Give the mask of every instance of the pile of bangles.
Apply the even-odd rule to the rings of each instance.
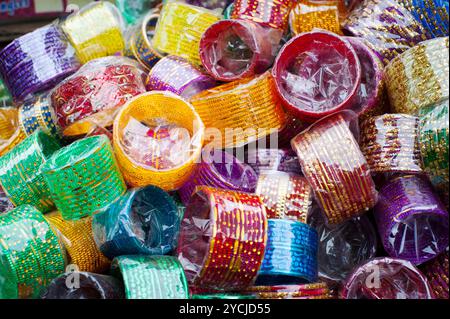
[[[79,10],[13,40],[0,50],[0,299],[34,298],[55,299],[449,299],[449,0],[161,0],[127,1],[94,1]]]

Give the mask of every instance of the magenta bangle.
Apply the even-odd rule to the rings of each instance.
[[[175,56],[167,56],[158,61],[151,70],[147,79],[146,86],[149,91],[155,90],[172,92],[185,98],[189,98],[194,95],[204,90],[214,87],[216,84],[214,79],[204,74],[196,67],[183,58]]]
[[[263,171],[280,171],[288,173],[295,173],[301,175],[302,173],[301,167],[297,156],[292,149],[268,149],[256,148],[251,150],[247,150],[245,156],[247,164],[251,166],[258,175]]]
[[[426,277],[427,277],[434,294],[435,298],[440,299],[449,299],[449,255],[448,250],[436,258],[424,264],[423,270]]]
[[[391,179],[381,189],[379,193],[379,200],[374,210],[374,215],[382,242],[386,251],[390,256],[407,260],[417,265],[435,257],[447,248],[449,239],[448,218],[448,213],[439,199],[432,191],[432,186],[425,176],[417,175],[408,175]]]

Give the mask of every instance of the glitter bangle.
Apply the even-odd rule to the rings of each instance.
[[[297,285],[292,285],[262,286],[254,286],[249,288],[244,292],[253,294],[259,299],[331,299],[332,297],[330,290],[326,283],[320,282],[316,283]]]
[[[7,140],[12,136],[13,136],[17,129],[17,121],[18,115],[17,108],[11,107],[0,107],[0,140]]]
[[[449,299],[449,255],[448,250],[434,259],[426,263],[423,267],[423,271],[429,282],[434,294],[435,298],[442,299]]]
[[[19,124],[21,128],[28,136],[32,134],[39,129],[55,137],[58,137],[60,129],[57,123],[56,115],[53,108],[51,107],[49,97],[48,95],[38,95],[33,100],[25,102],[19,109]]]
[[[219,293],[215,294],[195,294],[191,296],[191,299],[196,299],[209,300],[220,299],[218,300],[227,299],[229,300],[234,299],[238,300],[247,299],[253,299],[255,298],[251,295],[237,294],[227,293]]]

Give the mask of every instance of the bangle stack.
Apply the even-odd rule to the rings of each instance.
[[[246,290],[247,293],[253,294],[259,299],[331,299],[332,295],[326,283],[320,282],[316,283],[297,285],[293,285],[261,286],[253,286]]]
[[[433,291],[435,298],[444,299],[449,299],[449,255],[448,250],[436,258],[430,261],[424,265],[423,269],[424,273],[428,280]]]
[[[290,149],[272,149],[256,148],[252,150],[247,150],[245,156],[247,164],[251,166],[258,175],[265,171],[279,171],[288,173],[301,174],[301,167],[298,158],[295,153]]]
[[[19,123],[20,127],[26,134],[28,136],[32,134],[39,129],[55,137],[59,137],[59,127],[57,123],[56,115],[53,108],[50,104],[50,100],[48,95],[39,95],[32,100],[26,102],[20,107],[19,112]]]

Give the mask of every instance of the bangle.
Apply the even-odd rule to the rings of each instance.
[[[384,64],[386,64],[395,57],[411,47],[430,38],[430,36],[419,22],[402,6],[395,0],[366,0],[353,10],[347,18],[342,24],[343,31],[348,35],[363,38],[367,41],[368,46],[377,54]]]
[[[351,45],[342,38],[329,32],[321,31],[313,31],[296,36],[286,43],[280,51],[275,61],[272,73],[275,80],[277,90],[288,111],[300,119],[310,122],[349,107],[358,90],[361,80],[361,66],[355,51]],[[324,67],[333,69],[333,74],[328,74],[325,78],[316,76]],[[336,63],[341,66],[336,69]],[[326,93],[318,93],[323,91]]]
[[[3,190],[1,186],[0,187],[0,214],[5,213],[13,209],[14,207],[14,206],[11,202],[8,197]]]
[[[179,190],[180,197],[183,203],[187,205],[196,187],[201,185],[230,190],[254,193],[257,181],[257,176],[251,167],[241,162],[232,155],[225,151],[217,150],[213,150],[215,151],[203,153],[202,160],[195,172],[191,177]]]
[[[111,146],[107,137],[103,135],[99,135],[78,140],[54,153],[52,157],[41,167],[41,171],[49,188],[52,198],[57,208],[61,212],[63,220],[77,220],[93,214],[113,202],[126,191],[126,187],[115,160]]]
[[[184,218],[181,224],[177,255],[184,268],[189,282],[195,287],[201,287],[206,289],[233,290],[241,290],[251,285],[254,281],[263,259],[263,254],[267,238],[267,220],[263,204],[259,196],[252,194],[211,188],[204,186],[198,186],[186,210]]]
[[[448,245],[449,215],[437,196],[433,193],[431,185],[425,176],[415,175],[407,175],[394,178],[387,182],[380,190],[378,202],[374,209],[374,215],[384,247],[389,256],[407,260],[416,265],[420,264],[435,257],[446,249]]]
[[[238,300],[247,299],[254,299],[254,296],[234,293],[217,293],[215,294],[196,294],[192,295],[190,299],[201,299],[205,300],[220,299],[234,299]]]
[[[200,118],[191,105],[181,98],[169,92],[154,91],[142,94],[129,101],[121,110],[114,120],[114,148],[121,170],[128,185],[135,187],[145,186],[150,184],[160,187],[165,190],[174,190],[179,188],[192,174],[200,157],[204,136],[204,126]],[[166,111],[169,106],[171,113]]]
[[[18,118],[20,127],[25,134],[29,136],[39,129],[40,129],[46,133],[55,137],[59,137],[59,127],[57,123],[56,115],[54,109],[50,105],[50,100],[48,95],[38,95],[33,100],[25,102],[24,104],[20,106]]]
[[[330,299],[332,298],[330,290],[325,282],[319,282],[317,283],[306,284],[298,285],[290,285],[292,284],[281,286],[283,285],[271,286],[254,286],[247,289],[246,292],[253,294],[259,299]]]
[[[272,149],[257,148],[245,150],[246,163],[252,167],[258,176],[265,171],[277,171],[297,174],[301,174],[301,167],[297,156],[295,152],[290,149]]]
[[[168,2],[163,7],[155,31],[153,42],[154,48],[159,51],[184,58],[190,62],[197,65],[201,65],[199,53],[199,43],[202,35],[208,27],[219,20],[220,16],[216,12],[182,3],[172,2]]]
[[[154,186],[148,186],[144,188],[130,190],[118,200],[109,206],[103,211],[93,216],[93,223],[92,225],[95,241],[103,254],[110,259],[123,255],[164,255],[169,253],[176,247],[176,240],[179,230],[180,219],[177,206],[175,202],[170,195],[159,188]]]
[[[92,217],[88,217],[77,220],[76,221],[64,220],[59,212],[53,212],[45,216],[50,225],[59,238],[61,243],[63,243],[69,258],[69,263],[76,266],[78,271],[83,271],[101,273],[109,269],[110,262],[98,249],[94,240],[92,228]]]
[[[11,107],[0,107],[0,140],[7,140],[16,132],[17,128],[17,119],[18,115],[17,108]]]
[[[252,21],[240,20],[222,20],[215,23],[208,28],[202,36],[200,43],[200,58],[203,66],[209,74],[217,80],[222,81],[231,81],[254,76],[254,75],[264,73],[272,64],[275,57],[274,53],[278,48],[282,33],[279,29],[266,28]]]
[[[384,257],[382,258],[374,258],[354,270],[344,283],[341,292],[341,299],[432,299],[431,289],[424,275],[413,265],[410,262],[400,259]],[[379,274],[375,280],[374,274]]]
[[[304,174],[314,191],[316,199],[326,215],[328,224],[338,224],[348,219],[358,216],[373,207],[377,200],[377,194],[367,162],[349,128],[342,112],[317,122],[307,130],[296,136],[292,141],[292,147],[296,152],[303,170]]]
[[[111,269],[112,273],[118,277],[122,277],[125,288],[125,295],[127,299],[188,299],[188,287],[183,269],[177,259],[171,256],[148,256],[138,255],[132,256],[117,256],[113,261]]]
[[[64,271],[65,263],[65,258],[57,237],[52,231],[42,214],[35,207],[28,205],[22,205],[7,213],[0,215],[0,254],[1,258],[0,267],[3,282],[0,291],[0,298],[4,299],[29,298],[36,298],[40,296],[42,289],[48,285],[50,281]]]
[[[366,158],[372,174],[385,173],[422,173],[421,161],[418,137],[418,128],[419,122],[418,118],[410,115],[402,114],[385,114],[383,115],[369,118],[362,123],[360,144],[362,152]]]
[[[200,69],[181,57],[173,56],[168,56],[163,58],[151,69],[146,82],[146,87],[148,91],[158,90],[159,91],[169,91],[184,98],[188,99],[204,90],[214,87],[216,84],[215,80],[203,73]]]
[[[433,291],[435,298],[442,299],[449,299],[449,255],[448,250],[440,255],[436,258],[426,263],[423,268],[424,273],[428,280]]]
[[[61,27],[72,45],[75,49],[78,57],[83,64],[91,60],[102,57],[112,55],[123,50],[125,46],[122,32],[123,20],[120,13],[116,7],[110,3],[101,1],[103,2],[96,3],[86,6],[81,10],[69,16],[65,21],[61,23]]]
[[[53,153],[60,148],[58,141],[54,138],[39,130],[38,130],[5,155],[0,158],[0,182],[1,186],[13,204],[16,206],[27,204],[34,206],[39,210],[45,213],[52,209],[54,205],[51,196],[50,191],[40,170],[45,163],[49,160]]]
[[[207,141],[210,146],[217,148],[221,148],[238,147],[268,135],[273,131],[281,129],[284,125],[286,118],[276,91],[274,81],[269,71],[258,77],[240,80],[221,85],[217,87],[204,91],[189,99],[205,124],[206,128],[214,128],[219,131],[219,136],[212,136]]]
[[[161,0],[115,0],[115,4],[123,17],[127,24],[131,26],[136,24],[149,10],[153,10],[158,9],[161,5]]]
[[[317,259],[318,237],[317,232],[312,228],[306,224],[294,220],[272,219],[268,219],[268,238],[263,261],[258,273],[256,281],[256,285],[275,285],[309,283],[315,282],[317,279],[318,268]]]
[[[282,172],[273,171],[271,172],[262,172],[259,176],[255,193],[260,196],[265,206],[267,214],[267,218],[272,219],[289,219],[305,223],[312,204],[312,190],[305,178],[295,174],[291,174]]]
[[[230,1],[231,0],[183,0],[188,4],[190,4],[195,6],[202,7],[212,10],[217,9],[224,9],[226,6]]]
[[[234,1],[230,3],[226,8],[223,13],[224,17],[224,19],[228,20],[232,19],[231,16],[234,9]]]
[[[7,104],[11,104],[12,103],[12,99],[11,95],[9,91],[2,80],[1,78],[0,80],[0,108],[1,106],[5,107]]]

